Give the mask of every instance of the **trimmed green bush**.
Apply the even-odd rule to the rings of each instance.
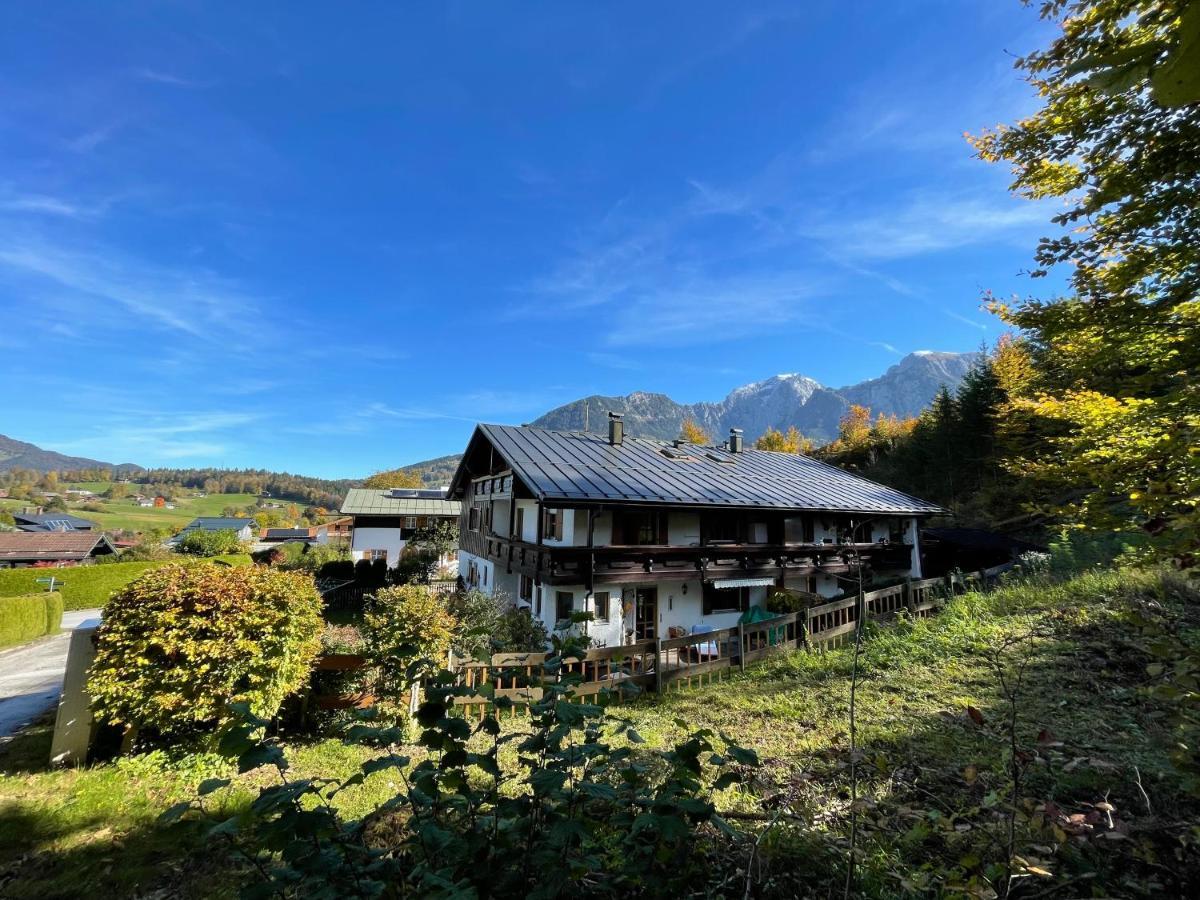
[[[44,593],[20,596],[0,597],[0,648],[18,645],[56,632],[60,629],[63,612],[63,597],[57,593]]]
[[[112,597],[97,635],[97,653],[87,682],[95,713],[100,720],[131,728],[144,737],[209,742],[233,715],[232,704],[245,703],[257,717],[273,717],[286,696],[305,684],[320,646],[321,600],[310,577],[257,566],[231,568],[209,563],[167,565],[147,572]]]
[[[52,576],[63,581],[60,590],[66,610],[102,608],[112,594],[146,571],[168,564],[171,560],[140,560],[99,565],[90,565],[51,569],[30,567],[26,568],[0,569],[0,597],[33,594],[46,590],[35,580],[39,577]],[[250,561],[248,556],[241,554],[222,556],[221,560],[232,565],[247,565]],[[178,556],[172,559],[178,563]]]
[[[194,556],[211,557],[240,552],[244,549],[236,531],[231,530],[203,531],[198,529],[184,533],[176,545],[177,552]]]

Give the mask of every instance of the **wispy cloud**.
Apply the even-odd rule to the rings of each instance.
[[[70,218],[77,218],[81,216],[82,212],[79,206],[58,198],[41,194],[25,194],[0,199],[0,211],[28,213],[37,213]]]
[[[13,274],[49,283],[91,301],[109,301],[142,318],[144,323],[210,342],[220,341],[232,334],[247,333],[258,303],[235,284],[203,269],[166,267],[137,259],[111,249],[83,251],[65,248],[39,241],[0,237],[0,266]]]
[[[821,287],[813,276],[803,273],[779,273],[767,276],[751,275],[717,279],[707,278],[648,293],[620,306],[605,342],[611,346],[686,345],[734,340],[806,319],[805,302],[820,293]]]
[[[109,422],[101,433],[70,441],[53,443],[53,449],[67,453],[89,455],[120,461],[135,459],[147,462],[218,458],[230,449],[230,441],[236,431],[258,420],[258,416],[246,413],[201,412],[168,417],[149,415],[140,420],[120,419]]]
[[[211,87],[213,83],[208,81],[193,79],[160,70],[147,67],[142,67],[135,70],[134,74],[139,78],[146,81],[176,87],[191,89],[199,89]]]

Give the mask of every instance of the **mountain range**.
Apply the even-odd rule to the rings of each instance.
[[[878,378],[838,388],[829,388],[802,374],[781,374],[734,389],[721,401],[682,404],[663,394],[638,391],[624,396],[589,396],[551,410],[530,424],[558,430],[580,430],[605,431],[608,411],[624,414],[626,434],[672,440],[679,435],[683,421],[690,418],[719,442],[731,427],[743,428],[747,440],[751,442],[769,428],[785,431],[792,426],[819,443],[835,438],[840,420],[852,403],[869,407],[874,414],[914,417],[930,404],[942,384],[953,391],[982,354],[918,351],[904,357]]]
[[[16,469],[27,469],[41,472],[73,470],[95,468],[109,468],[125,472],[138,472],[141,467],[131,463],[114,464],[83,457],[77,457],[43,449],[33,444],[0,435],[0,471]]]
[[[638,391],[622,396],[592,395],[552,409],[530,424],[560,430],[588,430],[599,433],[607,429],[607,412],[623,413],[627,435],[671,439],[678,437],[684,419],[692,419],[718,442],[733,428],[743,428],[746,440],[752,442],[770,427],[784,431],[793,426],[818,443],[830,440],[837,435],[839,421],[852,403],[867,406],[872,412],[901,417],[915,416],[927,407],[943,384],[953,391],[982,354],[917,351],[904,357],[880,377],[838,388],[826,387],[808,376],[784,373],[733,389],[722,401],[681,404],[664,394]],[[138,471],[140,467],[131,463],[116,465],[87,458],[69,456],[0,435],[0,471],[21,468],[41,471],[98,468]],[[417,471],[427,484],[446,484],[458,464],[458,454],[415,463],[404,468]]]

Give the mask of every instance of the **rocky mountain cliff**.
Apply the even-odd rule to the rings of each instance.
[[[753,441],[769,427],[784,430],[793,425],[815,441],[827,441],[836,436],[839,421],[851,404],[867,405],[873,412],[907,417],[919,414],[930,402],[943,384],[953,391],[981,354],[919,351],[905,357],[880,377],[840,388],[828,388],[800,374],[782,374],[737,388],[720,401],[680,404],[664,394],[637,392],[624,396],[590,396],[551,410],[531,424],[560,430],[583,430],[586,415],[590,431],[605,430],[608,411],[624,413],[627,434],[665,439],[677,437],[684,419],[692,418],[718,441],[733,427],[743,428],[748,441]]]

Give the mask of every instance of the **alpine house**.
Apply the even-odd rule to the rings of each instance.
[[[829,596],[840,594],[860,567],[873,580],[920,578],[918,522],[941,508],[804,456],[745,448],[738,428],[720,448],[624,436],[621,416],[610,413],[608,434],[478,424],[449,488],[449,497],[461,500],[459,574],[468,584],[489,592],[502,591],[552,629],[578,611],[592,613],[584,628],[597,645],[610,646],[733,625],[749,607],[763,605],[772,590],[785,589]]]

